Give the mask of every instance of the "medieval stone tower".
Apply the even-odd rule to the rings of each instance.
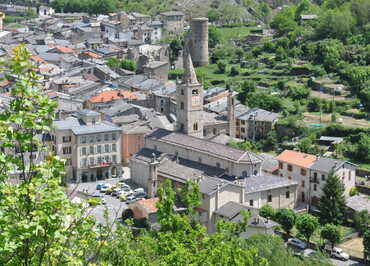
[[[188,45],[185,45],[183,56],[183,65],[184,71],[182,83],[177,85],[177,108],[176,106],[177,121],[176,126],[178,131],[188,135],[197,137],[202,139],[203,135],[203,89],[202,85],[198,82],[192,62],[191,56],[189,50]]]
[[[236,128],[235,109],[235,95],[237,94],[230,89],[229,90],[229,91],[227,99],[227,116],[229,125],[228,130],[228,135],[231,137],[235,137],[236,135]]]
[[[208,65],[208,18],[193,18],[191,21],[191,55],[195,66],[203,66]]]

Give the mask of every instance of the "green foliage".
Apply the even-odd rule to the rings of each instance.
[[[309,96],[310,92],[310,89],[306,88],[302,86],[292,86],[294,87],[289,87],[288,90],[287,96],[293,99],[294,100],[300,100],[305,99]]]
[[[359,194],[359,193],[356,186],[355,186],[351,188],[349,192],[349,196],[351,196],[351,197]]]
[[[322,189],[323,193],[322,198],[321,196],[319,204],[320,216],[320,222],[323,224],[331,223],[334,224],[340,224],[344,221],[345,213],[346,206],[345,208],[344,186],[338,177],[331,173],[330,173]]]
[[[332,246],[333,249],[334,245],[339,243],[341,239],[341,234],[340,230],[338,226],[333,224],[327,223],[321,229],[321,230],[320,234],[322,238],[330,242]]]
[[[274,208],[272,206],[268,205],[265,205],[261,207],[259,211],[259,215],[262,217],[266,218],[271,219],[273,220],[276,214],[276,212]]]
[[[52,2],[52,7],[58,12],[72,13],[75,12],[85,12],[91,14],[106,14],[112,12],[114,12],[116,8],[117,2],[116,0],[56,0]]]
[[[370,222],[370,215],[368,211],[367,210],[363,210],[355,214],[354,219],[354,221],[355,227],[360,236],[364,234],[365,231],[369,228]]]
[[[296,226],[296,227],[300,234],[302,234],[309,243],[311,237],[316,230],[319,226],[319,223],[317,218],[309,214],[302,214],[297,217]]]
[[[208,42],[209,48],[213,48],[217,46],[221,41],[222,40],[222,36],[220,30],[214,26],[210,26],[208,30]]]
[[[291,209],[279,209],[276,213],[275,218],[274,218],[276,222],[278,222],[282,227],[285,232],[289,235],[291,231],[291,230],[295,224],[296,220],[296,213]]]
[[[183,42],[182,38],[176,38],[172,40],[171,41],[169,46],[170,50],[170,56],[173,61],[179,56],[180,52],[183,48]]]
[[[229,75],[233,77],[234,76],[240,75],[239,74],[239,70],[234,66],[232,66],[230,70],[230,71]]]
[[[246,100],[246,104],[250,107],[257,107],[273,112],[279,112],[283,110],[283,104],[281,99],[278,95],[274,95],[256,92],[256,93],[249,94],[249,96]]]
[[[120,67],[127,70],[135,72],[136,70],[136,65],[134,61],[129,59],[125,59],[121,61]]]
[[[221,60],[220,59],[217,63],[218,73],[225,73],[226,71],[227,63],[225,61]]]
[[[295,20],[295,6],[291,6],[293,7],[285,8],[280,12],[272,19],[271,26],[277,30],[280,35],[281,35],[294,31],[298,26],[297,22]]]
[[[222,15],[219,10],[213,8],[211,9],[207,12],[207,16],[210,22],[215,22],[219,20],[222,16]]]
[[[349,157],[354,158],[360,162],[370,162],[370,135],[367,133],[362,132],[357,135],[355,139],[356,139],[355,143],[346,146],[345,149],[344,154]]]
[[[311,138],[307,137],[306,137],[302,139],[301,138],[299,145],[298,143],[298,148],[300,152],[316,155],[320,152],[318,145],[315,144]]]
[[[364,234],[363,238],[364,254],[364,259],[369,259],[370,255],[370,229],[367,229],[365,233]]]

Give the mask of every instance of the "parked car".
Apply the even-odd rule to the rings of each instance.
[[[146,198],[147,197],[147,193],[143,192],[134,192],[133,195],[138,198]]]
[[[313,255],[317,253],[318,252],[314,250],[309,248],[307,248],[303,250],[301,254],[305,257],[308,257]]]
[[[118,193],[122,190],[120,188],[117,188],[113,189],[113,190],[111,194],[113,195],[111,196],[118,196]]]
[[[115,188],[113,186],[111,187],[106,190],[105,194],[110,195]]]
[[[109,184],[105,184],[101,187],[100,192],[102,193],[106,193],[107,190],[111,188],[111,185]]]
[[[338,259],[346,261],[347,260],[349,260],[349,254],[345,253],[342,249],[334,247],[331,253],[331,256]]]
[[[103,184],[97,184],[96,186],[96,190],[101,190],[101,188],[105,185]]]
[[[306,243],[301,240],[297,238],[290,238],[289,240],[288,238],[287,244],[292,246],[297,247],[301,249],[305,249],[307,247]]]
[[[126,196],[128,196],[133,195],[133,191],[131,189],[129,190],[123,190]]]
[[[143,188],[138,188],[134,190],[134,193],[144,193],[145,192]]]
[[[132,195],[131,195],[127,197],[126,198],[126,203],[128,203],[129,204],[137,201],[136,197]]]
[[[102,195],[98,193],[95,193],[90,196],[96,198],[101,198],[102,196]]]
[[[125,184],[121,185],[120,184],[120,188],[124,190],[130,190],[131,188],[129,185]]]

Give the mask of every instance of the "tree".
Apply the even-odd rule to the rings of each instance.
[[[370,256],[370,229],[367,229],[363,236],[364,255],[364,259],[367,260]]]
[[[216,22],[220,19],[221,15],[219,11],[216,9],[211,9],[207,12],[207,16],[210,22]]]
[[[95,242],[96,248],[87,247],[95,238],[96,234],[93,230],[95,223],[84,215],[86,210],[83,206],[71,203],[62,185],[64,173],[64,162],[49,152],[48,147],[37,137],[41,134],[48,134],[54,118],[56,105],[41,88],[40,78],[35,72],[36,67],[30,62],[30,52],[22,45],[15,48],[7,66],[9,73],[16,81],[15,87],[11,90],[12,99],[8,108],[3,111],[0,116],[0,138],[1,146],[7,150],[0,150],[0,183],[1,190],[0,197],[0,265],[31,265],[88,264],[86,254],[94,256],[95,249],[101,247],[101,243]],[[44,161],[40,162],[36,161],[34,155],[41,156],[45,155]]]
[[[217,63],[218,72],[221,73],[225,73],[226,71],[226,69],[227,65],[225,61],[221,60],[220,59]]]
[[[315,144],[313,142],[311,138],[307,137],[306,137],[302,139],[298,145],[298,147],[299,151],[305,153],[313,154],[315,155],[319,153],[319,147]]]
[[[341,238],[341,235],[339,227],[333,224],[332,224],[328,223],[330,224],[325,224],[322,228],[320,234],[322,238],[330,242],[331,244],[332,249],[334,248],[335,244],[339,243]]]
[[[279,223],[282,227],[285,232],[289,235],[291,230],[295,224],[296,220],[296,214],[292,209],[288,209],[284,208],[286,209],[279,209],[276,214],[275,217],[275,221]]]
[[[345,189],[344,186],[338,177],[332,173],[330,173],[322,189],[323,193],[322,198],[321,196],[319,204],[320,216],[320,220],[322,224],[331,223],[336,224],[342,224],[345,214],[345,200],[344,193]]]
[[[276,212],[275,210],[272,206],[268,205],[265,205],[260,208],[259,213],[260,216],[268,219],[272,219],[273,220],[275,216]]]
[[[208,35],[208,42],[209,48],[213,48],[217,46],[221,41],[222,40],[222,36],[220,30],[218,29],[214,26],[210,26],[209,28]]]
[[[238,48],[235,50],[235,54],[239,63],[240,63],[242,58],[243,58],[244,54],[244,50],[242,48]]]
[[[355,227],[360,236],[367,230],[368,230],[370,223],[370,215],[368,211],[367,210],[363,210],[355,214],[354,219],[354,221]]]
[[[239,75],[239,73],[238,69],[234,66],[232,66],[229,74],[231,76],[235,76]]]
[[[302,234],[305,238],[307,242],[309,242],[312,235],[318,227],[319,225],[318,219],[315,217],[309,214],[301,214],[303,215],[299,215],[296,222],[296,227],[300,234]]]
[[[121,68],[131,71],[136,71],[136,65],[134,61],[129,59],[125,59],[123,60],[122,60],[120,64]]]

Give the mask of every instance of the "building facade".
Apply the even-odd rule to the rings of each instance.
[[[51,138],[53,142],[53,150],[57,155],[66,160],[66,176],[67,182],[83,182],[99,180],[120,176],[122,172],[121,163],[121,129],[110,123],[101,120],[99,113],[85,109],[78,112],[77,118],[71,117],[61,121],[54,121],[54,128],[51,133]]]

